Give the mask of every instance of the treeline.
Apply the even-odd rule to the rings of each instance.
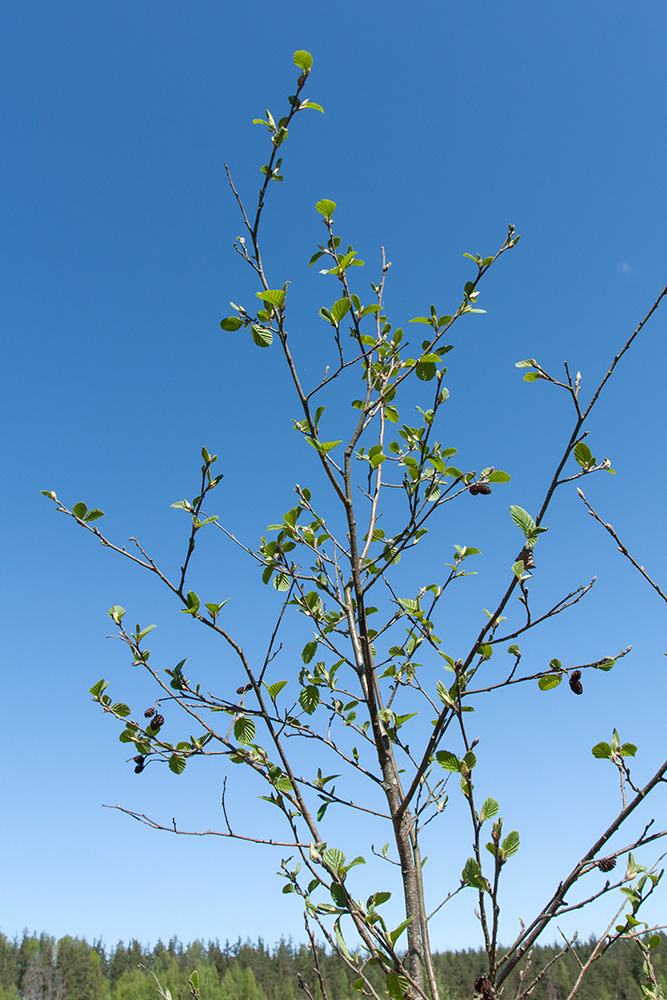
[[[306,998],[299,986],[299,976],[307,983],[314,997],[319,997],[310,949],[284,941],[269,949],[260,939],[256,943],[200,942],[185,945],[176,939],[147,948],[134,940],[107,951],[99,940],[91,943],[67,936],[60,939],[24,932],[22,938],[11,940],[0,933],[0,1000],[158,1000],[155,980],[140,965],[152,971],[175,1000],[189,1000],[188,978],[193,970],[199,971],[201,1000],[301,1000]],[[636,945],[622,940],[591,967],[578,993],[578,1000],[642,1000],[642,957]],[[437,953],[434,960],[443,1000],[471,1000],[474,980],[484,973],[485,955],[481,950]],[[540,981],[531,995],[536,1000],[565,1000],[576,981],[581,963],[586,961],[595,943],[591,941],[557,961]],[[330,1000],[360,1000],[361,994],[352,989],[353,975],[336,955],[322,953],[319,960]],[[556,947],[535,947],[525,985],[559,952]],[[667,937],[659,948],[653,950],[654,966],[663,987],[667,993]],[[505,997],[514,996],[517,977],[506,985]],[[378,992],[382,992],[378,975]]]

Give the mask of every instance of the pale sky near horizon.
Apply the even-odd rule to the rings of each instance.
[[[215,510],[250,545],[293,503],[292,485],[306,482],[313,465],[288,429],[297,409],[277,356],[219,328],[231,301],[250,303],[256,284],[231,247],[242,226],[222,169],[224,160],[250,202],[268,153],[265,132],[251,120],[282,108],[297,76],[291,53],[303,47],[316,59],[306,96],[325,107],[299,117],[284,148],[284,182],[272,188],[265,229],[266,264],[278,287],[289,278],[297,348],[308,378],[320,372],[307,353],[309,338],[325,335],[317,311],[333,291],[307,262],[324,234],[313,205],[323,196],[337,201],[338,232],[367,262],[361,287],[376,279],[380,245],[391,259],[386,306],[396,326],[428,311],[452,312],[470,271],[462,253],[493,253],[512,222],[523,238],[484,283],[480,304],[489,313],[469,320],[448,360],[451,408],[439,436],[474,469],[490,464],[512,473],[512,482],[444,523],[424,554],[424,573],[439,574],[455,543],[477,546],[484,554],[440,627],[453,648],[478,628],[480,608],[493,606],[519,544],[506,508],[514,503],[534,512],[572,427],[567,401],[545,385],[524,383],[514,363],[531,356],[559,376],[566,358],[588,393],[667,282],[665,225],[666,15],[663,2],[434,2],[240,4],[63,0],[55,5],[7,0],[0,15],[2,132],[5,519],[3,869],[2,933],[33,930],[115,940],[304,937],[301,913],[274,875],[282,855],[215,838],[169,838],[100,806],[118,803],[189,829],[219,827],[222,768],[213,760],[178,777],[154,766],[135,776],[113,725],[90,701],[87,689],[104,675],[117,698],[142,708],[155,697],[109,634],[108,606],[122,603],[133,622],[157,623],[152,656],[167,667],[185,657],[210,680],[228,664],[159,589],[55,512],[39,489],[106,510],[103,526],[121,545],[133,534],[169,568],[180,564],[186,519],[169,504],[196,493],[201,445],[219,453],[224,479]],[[538,605],[599,577],[588,599],[533,640],[536,669],[553,657],[581,664],[634,645],[611,673],[588,673],[583,698],[531,686],[480,711],[479,783],[500,801],[507,829],[519,828],[523,845],[509,872],[503,938],[510,941],[594,838],[619,798],[613,769],[589,754],[614,728],[640,748],[632,773],[645,782],[664,758],[664,605],[587,516],[573,489],[563,490],[551,507],[534,586]],[[665,589],[665,305],[624,358],[590,425],[590,447],[618,471],[584,482],[585,493]],[[251,655],[265,648],[264,622],[277,601],[238,554],[212,539],[195,572],[222,599],[233,596],[233,619]],[[470,851],[469,834],[451,810],[429,845],[434,905],[452,888]],[[482,937],[464,893],[432,925],[435,949],[478,947]],[[241,827],[271,823],[270,807],[230,780],[230,808]],[[666,802],[660,788],[626,838],[653,817],[662,829]],[[582,936],[601,930],[610,905],[578,920]],[[666,911],[662,895],[646,912],[656,920]],[[360,824],[357,852],[376,834]],[[350,821],[341,818],[333,833],[347,838]]]

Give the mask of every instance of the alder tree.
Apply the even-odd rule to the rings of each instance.
[[[626,823],[643,800],[667,779],[667,760],[654,763],[652,776],[637,784],[628,766],[637,749],[615,731],[591,748],[594,756],[618,771],[621,793],[617,813],[579,857],[562,857],[562,871],[549,897],[509,945],[498,940],[504,873],[521,846],[518,830],[504,827],[499,801],[475,787],[476,756],[495,739],[480,739],[474,709],[478,701],[531,684],[537,697],[562,684],[581,696],[587,672],[610,671],[627,650],[582,664],[522,657],[521,638],[585,599],[591,582],[545,605],[533,576],[535,549],[548,529],[547,514],[556,491],[576,490],[589,512],[664,601],[666,596],[582,493],[582,480],[612,472],[608,458],[596,459],[587,441],[587,421],[621,361],[667,293],[667,287],[617,352],[593,393],[585,397],[579,372],[549,373],[533,358],[519,362],[525,383],[542,382],[568,399],[561,446],[538,510],[508,504],[517,539],[507,558],[505,584],[462,648],[450,649],[438,634],[448,598],[474,569],[478,549],[452,541],[442,577],[406,594],[401,572],[450,506],[505,489],[511,474],[498,468],[461,469],[455,448],[438,441],[438,426],[446,402],[445,363],[461,326],[473,322],[485,277],[520,241],[511,224],[496,250],[484,255],[467,254],[471,273],[450,313],[435,308],[410,320],[405,331],[392,323],[383,304],[390,265],[382,249],[371,290],[354,247],[336,231],[336,202],[324,198],[315,205],[324,233],[309,260],[323,276],[325,302],[316,321],[329,335],[329,365],[314,382],[307,359],[292,352],[288,276],[267,273],[262,252],[262,221],[267,198],[282,175],[282,151],[297,115],[323,109],[304,95],[314,60],[305,50],[293,55],[299,76],[283,117],[255,119],[267,134],[269,154],[257,200],[250,206],[225,167],[244,228],[234,247],[257,279],[256,298],[220,322],[226,336],[246,336],[249,350],[273,350],[276,377],[290,382],[300,413],[290,429],[303,440],[302,463],[295,471],[295,501],[258,542],[242,538],[214,512],[218,457],[204,448],[196,496],[172,504],[189,524],[182,565],[172,576],[134,539],[128,549],[100,531],[101,510],[79,502],[68,508],[52,490],[43,493],[103,545],[157,577],[175,598],[175,607],[217,636],[239,667],[225,672],[215,693],[205,691],[183,662],[157,666],[144,643],[153,626],[130,628],[120,604],[108,611],[133,663],[148,672],[157,686],[156,704],[139,716],[107,694],[104,679],[90,689],[95,701],[121,724],[120,737],[138,774],[151,762],[162,762],[177,775],[213,753],[227,762],[220,835],[284,847],[282,892],[299,897],[313,954],[313,981],[301,984],[308,997],[328,996],[318,960],[318,941],[324,941],[354,970],[354,989],[364,996],[439,1000],[442,992],[433,965],[428,921],[455,895],[466,893],[478,918],[488,967],[470,987],[470,996],[497,998],[514,967],[522,969],[514,1000],[529,996],[546,971],[531,964],[531,946],[564,914],[609,896],[610,917],[569,996],[574,997],[590,965],[620,938],[634,938],[643,955],[646,997],[662,997],[650,958],[661,937],[640,919],[642,905],[654,892],[662,874],[652,857],[640,864],[636,853],[667,834],[647,820],[626,837]],[[195,548],[219,542],[239,546],[256,565],[258,585],[275,589],[275,617],[269,622],[232,618],[229,607],[197,592]],[[433,899],[428,877],[453,810],[468,817],[472,854],[451,861],[451,890],[446,899]],[[355,857],[329,825],[334,807],[364,814],[386,829],[386,846]],[[242,772],[255,782],[267,803],[263,830],[241,830],[229,820],[227,797]],[[283,620],[293,614],[305,616],[311,636],[302,649],[281,650]],[[360,899],[354,876],[369,861],[384,866],[376,890]],[[184,729],[198,734],[170,743],[163,712],[184,712]],[[248,631],[266,633],[266,653],[258,660],[244,652]],[[390,886],[403,916],[395,927],[382,915]],[[157,830],[173,828],[124,806],[116,807]],[[222,569],[219,590],[234,592]],[[195,997],[200,991],[196,972],[190,984]],[[432,837],[424,865],[423,840]],[[565,938],[561,956],[575,943]],[[225,488],[243,490],[240,479]]]

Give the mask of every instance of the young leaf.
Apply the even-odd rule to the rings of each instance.
[[[501,851],[505,859],[517,853],[520,845],[520,837],[518,831],[511,831],[503,840],[500,846]]]
[[[527,536],[535,530],[535,522],[528,512],[519,506],[514,505],[510,507],[510,513],[512,518],[517,525]]]
[[[312,68],[314,60],[312,55],[308,52],[304,50],[298,50],[294,52],[293,60],[295,64],[302,72],[304,76],[308,76]]]
[[[551,673],[539,678],[538,684],[540,689],[544,691],[550,690],[556,687],[561,683],[562,675],[558,673]]]
[[[251,744],[255,737],[255,724],[253,720],[246,716],[242,716],[236,720],[234,727],[234,736],[239,743],[244,745]]]
[[[592,463],[592,452],[586,443],[581,441],[575,446],[574,453],[575,459],[579,465],[585,468]]]
[[[254,343],[261,348],[265,348],[271,345],[273,340],[273,334],[271,330],[265,327],[255,323],[251,323],[251,335]]]
[[[184,770],[186,766],[186,760],[184,756],[177,754],[171,754],[169,761],[169,768],[174,774],[180,775]]]
[[[490,797],[485,800],[479,816],[480,822],[484,822],[486,819],[491,818],[497,814],[499,809],[499,803],[494,799]]]
[[[233,332],[238,331],[243,325],[243,321],[239,317],[233,316],[235,317],[228,317],[221,320],[220,325],[224,331]]]
[[[323,216],[326,221],[330,221],[336,208],[336,204],[333,200],[323,199],[316,203],[316,211]]]
[[[460,772],[460,763],[456,755],[449,751],[444,750],[436,752],[436,758],[444,769],[451,772]]]
[[[311,715],[315,712],[320,700],[319,690],[315,685],[310,685],[303,688],[299,696],[299,701],[302,707],[307,714]]]
[[[286,292],[282,289],[278,289],[276,290],[264,290],[256,292],[256,296],[270,305],[280,308],[284,303]]]

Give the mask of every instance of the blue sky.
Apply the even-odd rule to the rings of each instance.
[[[288,429],[297,410],[276,351],[261,351],[217,325],[233,302],[254,301],[255,281],[231,248],[241,225],[222,170],[224,160],[250,202],[268,153],[264,131],[250,123],[268,107],[278,113],[294,84],[293,50],[305,47],[316,59],[306,94],[326,109],[300,116],[285,147],[283,185],[274,185],[265,222],[265,260],[275,288],[289,278],[295,351],[309,377],[318,371],[323,325],[316,312],[333,290],[306,262],[324,234],[313,204],[323,196],[337,201],[338,232],[367,261],[362,288],[376,278],[381,244],[392,262],[385,305],[395,326],[429,310],[452,311],[471,270],[461,254],[494,252],[512,221],[523,239],[484,282],[481,304],[489,313],[458,329],[447,382],[452,398],[441,440],[458,447],[464,467],[496,466],[512,473],[512,483],[453,514],[406,571],[405,589],[436,579],[455,542],[480,547],[479,566],[443,617],[442,630],[453,650],[477,631],[481,607],[493,607],[518,544],[507,510],[512,502],[535,512],[572,426],[566,403],[542,384],[525,385],[513,363],[530,356],[555,373],[566,358],[589,391],[665,284],[665,10],[661,2],[391,2],[224,5],[206,0],[42,4],[6,2],[1,15],[3,249],[5,556],[3,843],[5,899],[0,929],[128,939],[302,936],[301,916],[274,876],[280,857],[225,841],[168,838],[100,807],[115,802],[194,829],[220,826],[221,765],[210,761],[178,778],[155,768],[134,776],[112,726],[89,701],[88,687],[104,675],[116,696],[140,707],[154,698],[109,634],[108,606],[122,603],[133,622],[157,623],[152,657],[168,666],[185,656],[214,684],[228,661],[149,580],[101,548],[51,507],[38,491],[53,488],[69,505],[81,499],[108,512],[103,527],[120,544],[135,534],[161,564],[178,567],[187,525],[169,504],[195,492],[202,444],[219,454],[225,477],[215,513],[250,544],[291,504],[293,482],[318,484],[312,460]],[[555,655],[567,663],[586,662],[633,644],[633,652],[610,673],[587,677],[584,698],[532,688],[480,711],[480,776],[524,844],[508,877],[505,940],[538,908],[613,811],[618,794],[613,775],[589,751],[614,728],[641,747],[633,775],[647,780],[664,756],[664,606],[587,517],[573,490],[563,490],[551,508],[534,586],[540,603],[599,576],[588,600],[526,645],[538,668]],[[589,425],[594,454],[609,456],[617,473],[585,483],[586,494],[657,578],[664,566],[664,312],[655,316],[621,366]],[[237,553],[212,536],[195,567],[198,582],[232,601],[240,639],[252,655],[260,652],[276,600]],[[429,848],[434,900],[453,886],[469,850],[468,835],[452,809]],[[481,939],[468,900],[434,923],[435,948],[477,947]],[[247,826],[272,821],[253,789],[236,788],[232,808]],[[574,921],[584,935],[603,927],[600,913]],[[303,629],[299,622],[285,634],[299,651]],[[664,794],[641,817],[664,816]]]

